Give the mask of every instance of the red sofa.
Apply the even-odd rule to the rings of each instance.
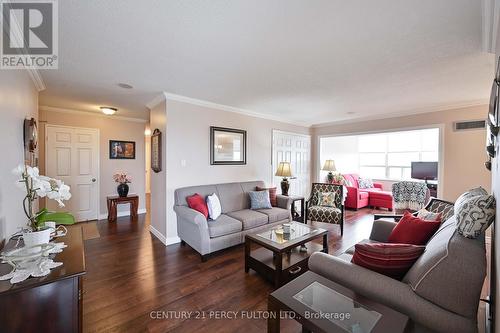
[[[360,175],[354,174],[343,174],[344,177],[349,185],[346,185],[348,191],[345,203],[345,208],[357,209],[369,206],[382,208],[386,208],[392,212],[393,207],[393,201],[392,192],[382,191],[382,183],[374,183],[374,188],[366,189],[359,189],[358,180]]]

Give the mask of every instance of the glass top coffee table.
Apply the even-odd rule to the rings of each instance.
[[[308,272],[269,295],[269,310],[271,314],[268,323],[268,333],[279,332],[281,311],[285,311],[289,318],[293,318],[303,325],[303,332],[339,332],[361,333],[404,332],[408,322],[407,316],[376,302],[356,294],[351,290],[321,276],[313,272]]]
[[[308,260],[312,253],[320,251],[328,253],[328,234],[327,230],[310,226],[299,222],[290,222],[290,233],[285,233],[282,226],[275,226],[254,234],[249,234],[245,236],[245,270],[247,273],[252,269],[271,281],[278,287],[284,284],[308,270]],[[323,237],[322,244],[312,241]],[[252,244],[257,244],[261,247],[252,250]],[[301,249],[302,244],[307,247]]]

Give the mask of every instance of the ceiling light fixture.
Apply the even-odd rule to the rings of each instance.
[[[106,115],[114,115],[117,111],[117,109],[112,107],[100,107],[101,111]]]
[[[124,83],[118,83],[118,86],[125,89],[132,89],[133,87],[132,85]]]

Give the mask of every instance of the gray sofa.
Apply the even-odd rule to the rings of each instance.
[[[354,249],[352,248],[337,257],[321,253],[314,253],[309,260],[309,269],[315,272],[409,316],[411,320],[410,332],[477,332],[477,314],[480,295],[486,272],[486,256],[484,234],[476,239],[467,239],[456,232],[456,220],[452,212],[427,244],[425,251],[408,272],[403,279],[399,281],[357,265],[350,263]],[[385,242],[397,222],[385,220],[375,220],[370,238],[363,242]]]
[[[277,195],[277,202],[278,206],[271,209],[250,210],[249,191],[255,191],[257,186],[265,187],[264,181],[250,181],[252,182],[230,183],[187,187],[176,189],[174,210],[177,215],[177,230],[182,243],[187,243],[201,255],[202,261],[206,260],[208,254],[243,243],[246,234],[254,233],[274,225],[291,221],[291,201],[288,196]],[[188,207],[186,198],[196,193],[205,196],[216,193],[221,203],[222,215],[214,221],[208,220],[199,212]]]

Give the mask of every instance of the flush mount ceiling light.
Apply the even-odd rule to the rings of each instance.
[[[132,89],[133,87],[132,85],[124,83],[118,83],[118,86],[125,89]]]
[[[101,111],[106,115],[114,115],[117,111],[117,109],[112,107],[100,107]]]

